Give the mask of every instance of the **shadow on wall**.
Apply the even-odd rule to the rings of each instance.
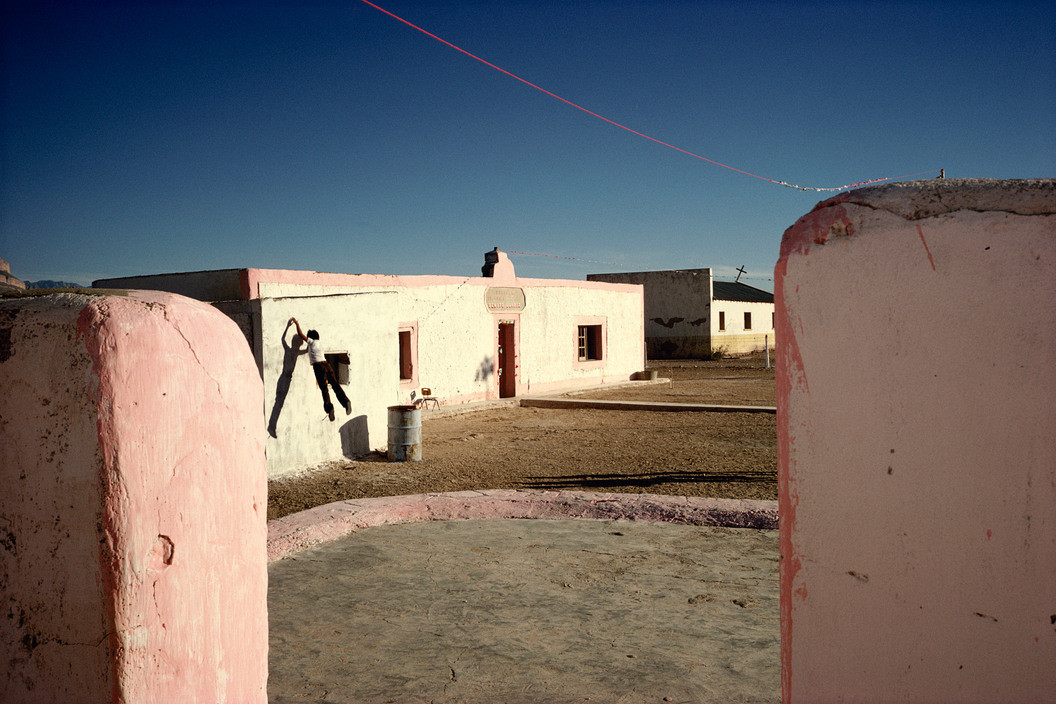
[[[281,337],[284,353],[282,370],[276,384],[275,400],[269,418],[268,431],[272,438],[277,438],[277,425],[292,381],[292,377],[298,356],[304,353],[300,349],[302,342],[299,336],[294,335],[294,346],[288,344],[286,338],[291,328],[290,322],[288,320],[286,327]]]
[[[494,366],[495,362],[493,357],[487,356],[482,361],[475,375],[475,381],[479,382],[489,380],[494,374]]]
[[[679,347],[677,343],[670,341],[665,341],[659,345],[660,354],[659,356],[668,358],[672,357]]]
[[[367,415],[359,415],[345,422],[339,429],[343,455],[347,458],[356,458],[370,453],[368,425]]]

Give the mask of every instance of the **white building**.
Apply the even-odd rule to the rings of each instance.
[[[652,359],[708,357],[719,351],[728,354],[740,354],[762,349],[774,342],[774,299],[772,293],[742,283],[713,281],[711,268],[699,269],[593,274],[587,276],[588,281],[640,284],[644,286],[645,335],[648,357]]]
[[[505,252],[488,252],[482,277],[340,274],[282,270],[236,269],[100,280],[93,283],[96,288],[131,288],[163,290],[211,302],[239,324],[251,345],[264,381],[269,477],[274,478],[330,460],[361,455],[387,445],[387,407],[408,403],[426,387],[442,406],[631,380],[645,365],[642,286],[629,284],[518,278]],[[304,347],[289,319],[295,316],[305,331],[316,329],[353,407],[348,417],[338,406],[336,422],[328,420]]]

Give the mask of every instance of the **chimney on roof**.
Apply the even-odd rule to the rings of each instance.
[[[482,268],[482,276],[490,278],[494,276],[494,271],[495,265],[499,263],[499,251],[496,246],[493,250],[485,253],[485,262]]]
[[[485,263],[482,267],[482,274],[484,277],[496,279],[496,284],[511,284],[516,279],[516,275],[513,264],[506,253],[501,251],[497,247],[490,251],[485,253]]]

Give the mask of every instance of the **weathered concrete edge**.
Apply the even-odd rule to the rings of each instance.
[[[1056,214],[1056,179],[934,179],[899,182],[872,186],[844,192],[817,204],[813,211],[841,204],[851,204],[873,209],[884,210],[908,220],[920,220],[964,210],[979,212],[1002,212],[1027,216]]]
[[[581,399],[527,398],[520,399],[520,406],[525,407],[550,408],[585,408],[605,410],[652,411],[661,412],[736,412],[776,414],[776,407],[758,406],[703,404],[637,401],[610,401]]]
[[[342,537],[357,530],[382,525],[437,520],[563,519],[638,520],[687,524],[762,529],[777,529],[778,525],[777,501],[726,499],[640,494],[526,490],[481,490],[445,493],[410,495],[334,502],[268,522],[268,563],[275,562],[307,548]]]
[[[643,386],[665,385],[670,383],[670,379],[664,378],[660,378],[652,380],[634,380],[555,391],[553,396],[546,394],[540,396],[516,397],[459,403],[448,403],[435,408],[422,407],[422,421],[429,419],[447,417],[481,411],[520,406],[523,398],[537,398],[562,396],[566,394],[573,394],[577,395],[594,393],[600,390],[609,391],[630,388],[639,388]]]

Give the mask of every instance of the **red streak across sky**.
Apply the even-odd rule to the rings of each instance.
[[[551,92],[473,54],[450,42],[367,0],[360,0],[365,4],[485,65],[529,86],[574,108],[621,129],[643,138],[703,161],[747,176],[790,188],[808,191],[840,191],[850,188],[937,172],[938,169],[903,176],[872,179],[837,187],[804,187],[754,174],[707,158],[645,134],[603,116]]]

